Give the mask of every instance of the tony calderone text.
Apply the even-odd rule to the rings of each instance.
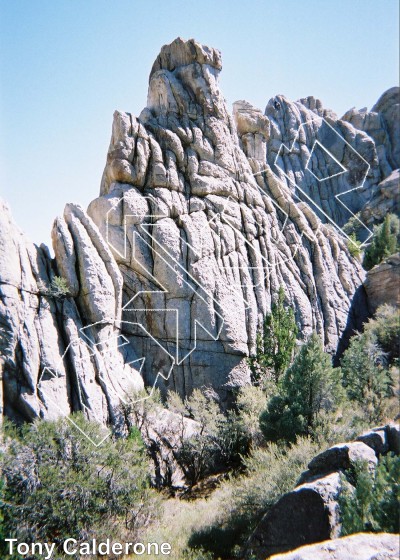
[[[4,539],[8,544],[9,550],[9,554],[18,553],[21,557],[34,555],[41,556],[46,560],[55,558],[54,554],[62,551],[64,554],[72,556],[77,555],[81,556],[92,555],[106,556],[111,554],[116,555],[121,555],[134,554],[138,556],[154,555],[167,556],[171,554],[171,545],[165,542],[160,544],[156,543],[127,542],[125,543],[113,542],[109,539],[99,542],[95,539],[85,542],[79,543],[76,539],[68,538],[62,544],[61,550],[57,550],[56,543],[43,543],[39,542],[33,543],[19,543],[17,539]]]

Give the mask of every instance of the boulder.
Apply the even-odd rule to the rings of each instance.
[[[396,455],[400,455],[400,429],[399,424],[391,423],[386,426],[388,441],[389,451],[393,451]]]
[[[358,462],[362,461],[367,463],[370,469],[374,469],[377,464],[378,460],[374,451],[371,447],[360,441],[357,441],[348,443],[338,444],[321,453],[312,459],[308,466],[310,473],[319,474],[343,470],[347,470],[351,468]]]
[[[380,533],[359,533],[348,536],[307,546],[303,546],[287,553],[270,556],[270,560],[398,560],[400,552],[399,549],[399,536],[394,534]]]
[[[383,428],[376,428],[365,432],[356,438],[356,441],[360,441],[373,449],[378,458],[381,454],[386,454],[389,450],[389,442],[388,433],[384,426]]]
[[[340,528],[337,499],[341,485],[339,473],[333,473],[323,477],[317,478],[311,482],[299,486],[291,492],[284,495],[265,515],[252,535],[246,550],[246,558],[263,559],[274,553],[290,550],[308,543],[318,542],[338,537],[340,533]]]

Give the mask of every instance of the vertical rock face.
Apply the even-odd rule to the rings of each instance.
[[[67,204],[63,218],[56,218],[52,234],[55,259],[51,259],[47,251],[30,244],[12,223],[7,210],[1,212],[0,289],[1,346],[6,414],[21,417],[50,416],[80,409],[104,422],[117,422],[114,409],[122,393],[154,384],[188,394],[196,387],[213,387],[223,402],[228,402],[233,388],[250,381],[246,358],[255,348],[256,333],[280,286],[284,287],[288,303],[294,307],[302,338],[317,330],[328,350],[334,353],[340,341],[356,324],[357,311],[366,307],[362,282],[365,276],[358,262],[349,255],[345,240],[329,222],[328,217],[340,225],[347,220],[345,208],[332,195],[363,185],[350,198],[354,213],[368,200],[368,187],[381,181],[383,165],[373,138],[346,121],[340,121],[312,97],[293,104],[280,95],[269,102],[265,115],[244,101],[236,102],[231,117],[218,86],[218,76],[222,66],[220,52],[191,40],[178,39],[162,48],[150,74],[147,106],[137,118],[129,113],[116,112],[99,196],[89,206],[87,213],[76,205]],[[387,132],[381,143],[390,167],[396,150],[391,127],[392,96],[379,101]],[[69,287],[68,297],[55,298],[48,289],[55,275],[62,276]],[[288,154],[280,145],[287,144]]]
[[[280,285],[285,286],[288,302],[294,306],[303,338],[315,329],[333,352],[346,326],[352,300],[364,274],[349,255],[344,242],[332,229],[323,226],[307,204],[294,202],[290,188],[273,173],[266,159],[271,142],[270,125],[276,122],[244,102],[235,103],[233,122],[217,84],[222,61],[219,52],[189,41],[179,39],[163,48],[151,71],[147,106],[138,118],[126,113],[115,112],[112,137],[102,183],[101,196],[90,204],[88,212],[109,244],[124,278],[124,309],[122,315],[122,329],[146,360],[143,370],[146,382],[151,384],[158,370],[169,378],[165,385],[184,394],[196,387],[211,385],[223,396],[230,387],[250,381],[245,357],[254,350],[256,330]]]
[[[0,310],[0,344],[2,360],[5,414],[11,418],[29,420],[38,417],[52,418],[82,409],[91,417],[103,422],[113,420],[113,404],[119,402],[118,393],[129,388],[140,389],[144,385],[138,369],[127,364],[136,358],[129,344],[121,351],[120,332],[115,325],[121,305],[122,277],[105,243],[94,224],[79,207],[67,205],[64,219],[56,219],[53,232],[53,241],[57,256],[56,263],[52,261],[45,247],[39,248],[29,242],[12,221],[8,208],[2,202],[0,234],[1,291]],[[67,281],[70,294],[75,297],[54,297],[50,284],[58,271]]]

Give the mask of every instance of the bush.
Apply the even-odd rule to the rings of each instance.
[[[210,502],[208,519],[213,519],[212,523],[206,520],[203,526],[198,526],[188,541],[189,547],[202,549],[213,553],[213,558],[231,559],[243,557],[243,548],[248,538],[254,530],[262,517],[275,502],[285,493],[293,488],[302,472],[306,469],[309,462],[319,451],[320,447],[308,438],[300,438],[297,442],[291,446],[279,445],[273,443],[269,444],[263,449],[257,449],[248,457],[244,459],[245,474],[238,477],[232,475],[230,479],[222,484]]]
[[[376,312],[374,318],[369,320],[369,322],[365,324],[364,329],[365,332],[370,332],[376,336],[377,342],[382,349],[386,354],[388,365],[392,364],[394,360],[400,358],[400,312],[394,307],[386,304],[379,307]]]
[[[260,416],[260,427],[266,439],[272,441],[277,441],[281,439],[288,441],[294,441],[298,435],[315,437],[323,424],[331,421],[331,414],[335,412],[343,399],[344,395],[341,383],[342,379],[340,368],[332,368],[330,356],[324,352],[322,344],[318,336],[314,333],[301,348],[292,365],[286,372],[279,386],[279,394],[273,397],[269,402],[267,408]]]
[[[347,247],[351,255],[355,258],[359,260],[360,260],[362,251],[361,250],[361,242],[358,241],[355,233],[351,233],[348,240],[347,241]]]
[[[252,374],[252,379],[254,383],[262,383],[267,379],[271,377],[277,382],[292,360],[298,332],[293,309],[290,307],[286,308],[284,304],[285,298],[284,290],[280,286],[277,301],[272,304],[271,313],[266,315],[263,327],[263,332],[257,334],[257,348],[255,357],[250,358],[249,362]]]
[[[260,428],[259,418],[261,413],[265,407],[265,394],[262,388],[258,386],[247,385],[239,389],[236,399],[236,404],[238,412],[237,416],[242,425],[251,447],[259,446],[263,442],[264,438]]]
[[[193,485],[207,475],[220,470],[240,461],[240,456],[248,451],[249,442],[245,428],[238,415],[233,411],[223,414],[220,410],[219,404],[211,393],[205,393],[196,389],[191,396],[182,401],[176,393],[169,393],[168,400],[168,408],[174,412],[195,420],[198,424],[196,433],[187,439],[183,432],[179,444],[179,448],[174,451],[174,456],[182,469],[189,484]]]
[[[100,447],[96,447],[64,418],[55,422],[41,421],[17,429],[7,424],[5,431],[5,446],[1,459],[1,467],[5,484],[3,491],[4,499],[1,509],[7,534],[24,542],[45,541],[59,543],[69,536],[81,542],[93,537],[123,538],[127,531],[134,536],[157,514],[158,502],[149,486],[149,466],[139,432],[133,430],[127,439],[108,438]],[[81,414],[74,415],[74,420],[81,429],[93,437],[101,433],[100,427],[85,420]]]
[[[54,276],[51,282],[50,286],[47,286],[42,282],[39,283],[39,293],[46,296],[61,299],[68,296],[70,293],[67,281],[66,279],[60,276]]]
[[[382,457],[375,471],[371,472],[366,464],[361,463],[356,466],[355,479],[355,488],[343,478],[342,484],[342,491],[339,497],[342,527],[341,536],[359,532],[382,532],[399,533],[399,506],[400,456],[388,456]]]
[[[382,224],[378,226],[374,226],[374,230],[372,240],[370,244],[364,252],[363,267],[368,271],[387,257],[399,251],[400,247],[399,237],[400,227],[400,220],[395,214],[388,214],[385,218]]]

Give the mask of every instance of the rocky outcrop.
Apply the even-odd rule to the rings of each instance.
[[[269,101],[265,111],[270,123],[270,135],[267,145],[267,162],[280,179],[285,182],[294,196],[310,205],[322,221],[341,227],[368,202],[372,185],[377,184],[381,178],[378,157],[374,141],[370,136],[349,123],[339,119],[331,111],[323,109],[321,102],[310,98],[293,103],[280,94]]]
[[[371,189],[371,195],[369,201],[362,209],[359,214],[359,220],[368,226],[381,223],[387,214],[391,213],[396,214],[400,214],[400,199],[399,195],[400,189],[400,170],[398,169],[390,173],[390,175]]]
[[[53,232],[53,240],[57,256],[56,263],[51,259],[47,249],[33,245],[14,224],[6,205],[2,203],[0,232],[1,292],[0,309],[1,331],[0,343],[2,357],[5,415],[15,419],[31,420],[37,417],[54,418],[60,415],[66,415],[75,410],[84,410],[88,416],[102,422],[116,421],[112,411],[120,399],[119,394],[143,388],[143,381],[135,364],[136,357],[131,346],[124,344],[116,324],[116,315],[121,307],[122,278],[105,243],[94,224],[78,206],[67,205],[64,218],[56,220]],[[51,289],[52,279],[61,272],[73,297],[54,296]]]
[[[288,553],[271,556],[269,560],[377,560],[397,560],[400,554],[399,545],[399,535],[383,533],[360,533],[345,537],[324,542],[314,545],[304,546]]]
[[[147,358],[143,368],[145,383],[153,384],[157,370],[169,379],[162,384],[183,394],[209,383],[226,400],[232,387],[249,382],[246,356],[254,351],[256,331],[279,286],[285,286],[287,303],[294,306],[303,337],[315,330],[321,335],[327,348],[334,352],[345,327],[353,298],[363,276],[361,269],[350,257],[343,239],[321,223],[308,205],[294,201],[291,191],[267,163],[271,119],[244,102],[234,104],[234,121],[229,114],[218,86],[221,59],[219,52],[189,41],[179,39],[163,48],[151,72],[147,106],[138,117],[125,113],[115,113],[112,138],[102,182],[101,196],[90,204],[88,212],[109,244],[124,278],[124,309],[122,315],[122,329],[138,352]]]
[[[219,88],[218,76],[222,66],[220,52],[191,40],[178,39],[162,48],[150,74],[147,106],[138,117],[117,111],[99,195],[86,211],[75,205],[67,205],[63,217],[56,219],[52,234],[55,259],[51,259],[46,248],[32,246],[12,223],[7,210],[1,213],[0,322],[5,414],[17,418],[51,417],[80,409],[102,422],[119,423],[118,403],[128,393],[153,384],[187,395],[195,388],[210,386],[218,393],[222,405],[229,404],[234,388],[249,382],[247,356],[255,350],[256,333],[280,286],[285,288],[287,304],[293,306],[302,338],[316,330],[332,355],[347,332],[359,328],[360,309],[366,309],[363,269],[347,250],[346,240],[331,225],[322,223],[329,216],[341,224],[347,219],[341,205],[329,195],[357,188],[350,197],[352,211],[358,211],[368,197],[368,189],[383,178],[374,139],[348,122],[342,121],[312,97],[293,103],[280,96],[269,101],[265,114],[243,101],[236,103],[231,117]],[[390,142],[390,160],[396,152],[391,134],[392,96],[380,103]],[[55,276],[63,276],[69,291],[67,297],[56,297],[48,290]],[[294,179],[304,187],[303,195],[293,183]]]
[[[272,554],[293,549],[308,543],[318,542],[338,537],[340,533],[339,512],[337,501],[341,484],[339,473],[336,472],[301,485],[291,492],[284,495],[263,518],[251,538],[247,551],[246,558],[253,558],[262,559],[268,557]]]
[[[367,274],[364,284],[368,297],[369,306],[372,313],[374,313],[380,305],[389,304],[400,309],[400,252],[387,258],[381,263],[373,267]]]
[[[308,470],[301,475],[297,487],[292,491],[282,496],[278,502],[265,514],[250,539],[246,551],[246,558],[263,559],[279,552],[284,552],[305,545],[339,537],[341,529],[338,499],[341,491],[341,473],[354,473],[356,463],[365,462],[372,471],[377,464],[379,456],[391,452],[399,454],[400,448],[399,444],[400,430],[398,425],[389,424],[383,427],[375,428],[361,435],[353,442],[335,445],[312,459],[308,466]]]
[[[386,91],[370,111],[365,108],[359,110],[353,108],[345,113],[341,120],[351,123],[354,127],[367,133],[370,138],[374,141],[381,171],[383,179],[390,175],[391,171],[400,168],[400,130],[399,126],[400,112],[400,87],[395,87]]]

